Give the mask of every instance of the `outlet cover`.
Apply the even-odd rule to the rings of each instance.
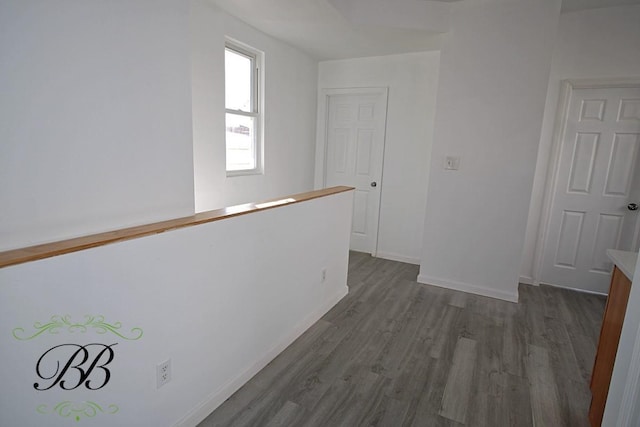
[[[157,388],[160,388],[171,380],[171,358],[161,363],[156,366],[157,382]]]
[[[458,156],[447,156],[445,159],[444,169],[449,170],[457,170],[459,169],[460,161],[460,157]]]

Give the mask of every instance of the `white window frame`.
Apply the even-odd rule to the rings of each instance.
[[[226,177],[263,174],[264,168],[264,152],[263,133],[264,121],[263,84],[264,80],[263,75],[263,70],[264,54],[261,52],[245,44],[229,38],[225,38],[225,51],[230,50],[238,54],[245,56],[251,60],[253,66],[253,70],[251,75],[252,95],[252,103],[250,112],[238,110],[227,109],[225,104],[225,118],[227,114],[241,115],[254,118],[255,125],[254,136],[254,142],[255,168],[250,169],[232,170],[226,170]],[[226,132],[225,135],[225,157],[227,152],[226,147]]]

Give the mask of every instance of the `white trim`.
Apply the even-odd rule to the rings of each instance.
[[[256,123],[255,136],[254,135],[255,167],[251,169],[226,170],[226,176],[229,178],[233,177],[264,174],[264,147],[265,121],[264,117],[265,109],[265,75],[264,70],[265,56],[263,52],[249,45],[229,37],[225,37],[225,52],[227,49],[251,59],[254,68],[251,74],[252,98],[251,112],[227,109],[225,104],[225,123],[226,121],[226,114],[231,114],[254,118]],[[226,154],[226,136],[225,138],[225,156]],[[226,158],[225,160],[225,170],[226,168]]]
[[[539,285],[535,283],[532,277],[528,276],[520,276],[519,279],[519,283],[535,286]]]
[[[638,327],[636,334],[635,342],[631,358],[629,371],[627,377],[627,381],[622,396],[622,401],[620,406],[618,418],[616,426],[621,427],[629,427],[635,414],[640,392],[640,327]]]
[[[539,284],[542,276],[544,253],[549,240],[549,224],[554,201],[554,190],[556,186],[559,169],[559,159],[566,126],[569,102],[574,89],[622,88],[627,87],[640,87],[640,78],[633,77],[631,78],[587,79],[567,79],[562,81],[556,112],[549,163],[544,190],[544,194],[533,262],[533,284]]]
[[[564,81],[570,84],[573,89],[587,89],[610,88],[623,88],[636,87],[640,85],[640,77],[625,77],[621,78],[583,79],[568,79]]]
[[[636,252],[638,252],[640,247],[640,219],[636,219],[636,225],[635,227],[633,240],[632,244],[631,251]]]
[[[329,97],[336,95],[359,95],[374,94],[381,95],[385,111],[385,121],[383,131],[383,144],[379,184],[380,188],[380,197],[377,215],[377,227],[373,244],[371,255],[377,258],[377,254],[380,220],[380,212],[382,204],[382,200],[384,167],[384,158],[386,143],[386,133],[388,110],[388,87],[355,87],[351,88],[325,88],[319,89],[318,98],[317,117],[316,156],[314,180],[314,189],[321,189],[326,187],[326,174],[327,136]]]
[[[571,287],[560,285],[552,284],[544,282],[537,282],[536,286],[543,285],[549,286],[551,287],[565,289],[573,291],[582,293],[602,296],[606,297],[609,295],[606,293],[578,288]]]
[[[515,303],[518,303],[518,292],[513,293],[511,292],[507,292],[481,286],[445,280],[424,275],[419,275],[417,281],[421,283],[450,289],[479,295],[493,298]]]
[[[572,86],[570,80],[566,80],[561,83],[560,95],[558,101],[552,141],[552,145],[544,190],[543,202],[533,261],[533,282],[538,284],[542,274],[544,250],[548,239],[548,229],[553,203],[554,190],[558,172],[560,150],[561,144],[565,131],[567,119],[567,111],[572,90]]]
[[[377,251],[377,257],[388,260],[406,263],[416,265],[420,265],[420,260],[421,259],[403,255],[387,252],[383,252]]]
[[[173,425],[176,427],[195,427],[201,422],[226,400],[231,396],[292,343],[324,315],[344,297],[348,294],[348,287],[345,286],[325,303],[299,323],[296,327],[279,342],[275,344],[272,348],[260,357],[250,366],[233,379],[211,394],[202,402]]]

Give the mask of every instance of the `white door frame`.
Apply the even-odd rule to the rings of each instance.
[[[384,104],[385,114],[388,113],[388,87],[358,87],[356,88],[326,88],[320,89],[318,96],[316,148],[315,165],[314,188],[319,189],[324,188],[326,184],[326,161],[328,145],[327,140],[329,97],[337,95],[381,95]],[[380,187],[380,200],[382,199],[384,166],[384,147],[386,144],[386,119],[383,130],[383,141],[381,179],[379,183]],[[375,234],[373,249],[371,255],[377,256],[381,201],[376,214],[378,219]]]
[[[568,107],[573,89],[590,89],[640,87],[640,78],[617,78],[613,79],[569,79],[561,81],[561,89],[556,112],[551,149],[544,193],[542,208],[533,261],[533,285],[539,285],[543,266],[543,254],[548,241],[549,225],[553,200],[559,169],[560,152],[568,118]],[[637,244],[640,231],[640,221],[637,221],[633,240]]]

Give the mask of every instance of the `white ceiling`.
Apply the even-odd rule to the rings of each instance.
[[[268,34],[300,49],[320,60],[385,55],[438,49],[440,44],[439,34],[446,32],[449,26],[449,12],[454,2],[476,0],[209,0],[214,4],[252,26]],[[640,0],[563,0],[562,12],[570,12],[587,9],[630,4],[640,4]]]
[[[267,34],[284,41],[310,54],[320,60],[372,56],[430,50],[439,48],[437,31],[425,28],[412,28],[384,25],[367,25],[352,22],[348,17],[353,15],[349,9],[352,4],[339,0],[210,0],[217,6]],[[367,2],[378,2],[411,1],[423,6],[432,3],[424,0],[361,0]],[[353,4],[359,5],[359,0],[353,0]],[[339,2],[336,7],[331,1]],[[373,15],[381,18],[385,15]],[[344,10],[341,6],[348,6]]]

